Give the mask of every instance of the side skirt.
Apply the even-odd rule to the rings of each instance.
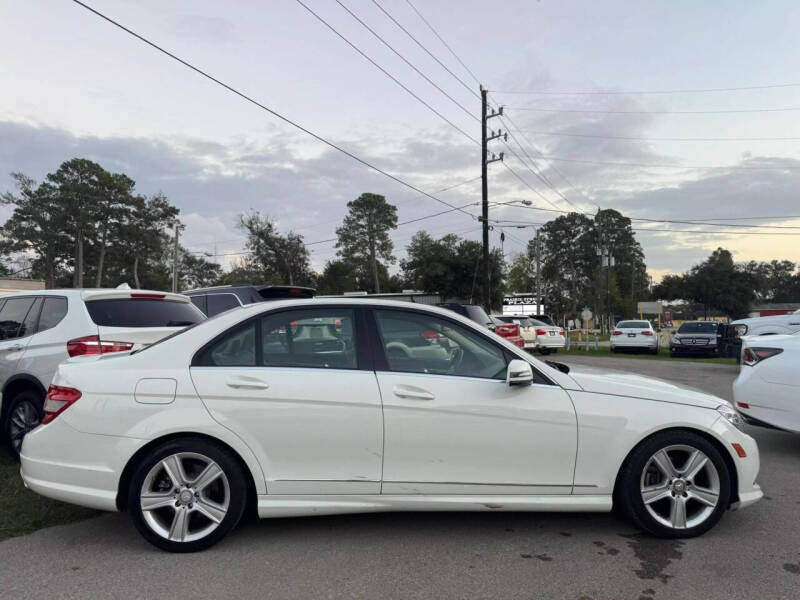
[[[612,495],[553,495],[533,496],[445,495],[343,495],[335,496],[305,495],[299,496],[277,495],[259,495],[257,504],[259,517],[264,518],[363,513],[371,512],[410,511],[503,511],[536,512],[609,512],[612,508]]]

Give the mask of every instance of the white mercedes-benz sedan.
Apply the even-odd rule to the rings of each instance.
[[[751,505],[763,495],[755,481],[759,466],[758,445],[740,429],[740,419],[728,402],[707,394],[635,375],[571,371],[562,365],[541,362],[486,329],[448,310],[399,302],[331,298],[269,302],[228,311],[136,352],[75,358],[61,364],[47,395],[44,423],[24,438],[20,469],[27,487],[47,497],[104,510],[127,510],[140,533],[155,546],[177,552],[206,549],[232,530],[247,510],[268,517],[402,510],[443,511],[610,511],[616,503],[637,527],[660,537],[691,537],[711,529],[728,509]]]

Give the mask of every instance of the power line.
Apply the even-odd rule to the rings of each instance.
[[[457,207],[424,191],[396,176],[389,173],[308,129],[220,80],[123,25],[79,0],[73,0],[73,2],[172,59],[250,103],[303,132],[326,145],[409,189],[451,208]],[[469,215],[474,218],[472,214],[462,210]]]
[[[682,111],[666,110],[607,110],[585,109],[549,108],[529,107],[521,106],[512,106],[508,109],[539,112],[562,113],[614,114],[727,114],[750,113],[759,113],[780,112],[799,111],[800,107],[763,108],[759,109],[734,109],[712,110],[686,110]]]
[[[320,16],[309,7],[301,0],[295,0],[312,15],[375,67],[388,77],[404,90],[450,126],[475,143],[480,144],[478,140],[448,119],[382,67]]]
[[[553,132],[531,131],[527,132],[537,135],[599,139],[604,139],[628,141],[639,141],[643,142],[656,141],[685,142],[734,142],[767,141],[795,141],[800,140],[800,137],[737,137],[721,138],[717,137],[707,138],[685,138],[663,137],[644,137],[616,136],[593,134],[570,133],[564,132]]]
[[[746,235],[769,236],[800,236],[800,232],[773,232],[731,231],[709,230],[685,230],[667,229],[661,228],[657,229],[639,228],[631,228],[632,231],[638,232],[661,233],[678,233],[701,234],[724,235]],[[505,225],[507,227],[537,227],[543,225],[540,223],[535,223],[526,221],[498,220],[496,223]]]
[[[352,11],[339,0],[335,0],[338,4],[374,36],[410,67],[430,84],[455,104],[471,118],[479,122],[479,118],[470,111],[438,85],[407,59]]]
[[[466,83],[420,42],[400,23],[376,0],[371,1],[399,28],[413,41],[435,61],[473,95],[479,99],[480,99],[480,95],[470,86]]]
[[[588,90],[574,91],[552,90],[492,90],[493,92],[507,94],[538,95],[635,95],[658,94],[701,93],[755,90],[800,87],[800,83],[788,83],[782,84],[752,86],[693,89],[651,90],[640,91],[626,90]]]
[[[430,23],[425,18],[410,0],[405,0],[413,10],[428,27],[440,41],[470,75],[477,84],[480,85],[480,81],[455,52]]]
[[[651,168],[680,169],[713,170],[793,170],[800,169],[800,165],[766,166],[719,165],[670,165],[654,163],[636,163],[624,162],[602,161],[586,159],[576,159],[546,155],[541,155],[543,160],[612,166]]]

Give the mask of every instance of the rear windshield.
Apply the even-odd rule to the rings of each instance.
[[[551,325],[542,321],[535,319],[530,319],[530,323],[534,326],[539,327],[550,327]]]
[[[639,329],[649,329],[651,324],[647,321],[620,321],[616,327],[620,329],[634,328]]]
[[[678,333],[716,333],[718,328],[718,323],[698,322],[690,322],[688,323],[684,323],[678,328]]]
[[[472,320],[480,324],[487,325],[493,322],[487,314],[482,307],[477,306],[473,305],[466,305],[465,307],[468,317]]]
[[[92,321],[99,326],[120,327],[176,327],[192,325],[206,319],[205,315],[195,306],[191,303],[156,299],[136,299],[123,298],[119,299],[90,300],[85,303]]]

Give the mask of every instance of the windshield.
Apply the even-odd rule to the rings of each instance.
[[[718,323],[702,322],[688,322],[681,325],[678,330],[678,333],[716,333],[718,328]]]

